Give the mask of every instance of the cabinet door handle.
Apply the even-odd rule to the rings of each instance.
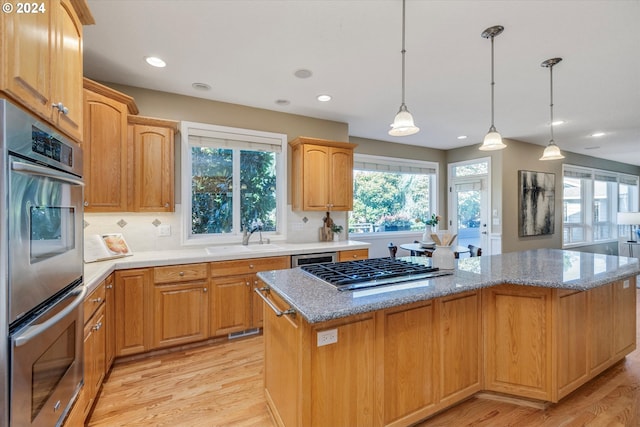
[[[205,293],[209,290],[206,288],[207,287],[203,288],[203,292]]]
[[[167,208],[169,207],[169,203],[165,203],[164,207]]]
[[[106,289],[112,289],[113,287],[113,285],[109,284],[111,285],[106,285]]]
[[[57,108],[62,114],[67,115],[69,111],[69,109],[68,108],[64,106],[62,102],[57,102],[59,103],[53,103],[52,106],[53,108]]]
[[[270,289],[268,286],[261,288],[255,288],[254,290],[260,297],[275,313],[277,317],[281,317],[283,315],[288,315],[295,316],[297,312],[292,308],[282,311],[268,298],[261,292],[269,293]]]
[[[102,298],[101,297],[97,297],[99,298],[92,299],[92,302],[97,303],[98,303],[98,304],[102,302]]]
[[[246,286],[249,286],[250,284],[250,282],[248,281],[246,281]]]
[[[182,271],[181,271],[177,274],[182,277],[186,274]]]
[[[254,267],[253,263],[252,265],[251,263],[249,266],[250,269],[253,269]]]
[[[89,206],[89,202],[88,201],[84,201],[84,206],[86,206],[84,207]]]

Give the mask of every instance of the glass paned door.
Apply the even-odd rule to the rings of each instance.
[[[453,214],[451,219],[454,230],[458,233],[457,244],[464,247],[472,245],[482,248],[483,255],[489,255],[488,215],[487,178],[476,178],[470,179],[468,178],[463,180],[456,180],[451,187],[452,191],[452,202]]]

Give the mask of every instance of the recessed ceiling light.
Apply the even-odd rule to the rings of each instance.
[[[563,120],[558,120],[551,123],[553,124],[551,125],[556,126],[561,125],[567,123]]]
[[[591,133],[591,137],[600,137],[605,135],[605,133],[603,132],[596,132],[592,134]]]
[[[205,83],[202,83],[196,82],[192,84],[192,87],[197,90],[203,91],[207,91],[211,89],[211,86]]]
[[[467,136],[465,135],[461,135],[457,137],[458,140],[462,140],[467,139]]]
[[[312,76],[312,72],[310,70],[304,69],[299,69],[294,72],[294,74],[295,76],[302,79],[308,78]]]
[[[326,102],[331,100],[333,98],[329,95],[323,94],[317,96],[317,100],[321,102]]]
[[[152,66],[160,68],[166,67],[166,62],[160,58],[152,56],[149,56],[144,58],[147,63]]]
[[[290,101],[285,99],[277,99],[275,102],[276,104],[281,106],[285,106],[290,104]]]

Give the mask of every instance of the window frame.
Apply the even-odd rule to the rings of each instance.
[[[621,181],[635,180],[640,193],[640,177],[633,175],[606,170],[563,164],[562,169],[563,190],[562,195],[562,248],[571,248],[613,242],[617,241],[623,234],[617,224],[617,213],[620,209],[619,202]],[[616,191],[606,199],[612,203],[607,212],[609,220],[603,222],[611,228],[612,238],[596,239],[596,226],[602,226],[601,221],[596,225],[594,217],[596,208],[595,181],[606,182],[608,190]],[[564,188],[565,178],[581,179],[581,195],[580,200],[582,221],[578,223],[568,223],[564,221],[565,192]],[[574,225],[584,228],[584,240],[569,243],[565,243],[564,234],[568,227],[569,231]],[[567,172],[588,175],[581,177],[566,176]],[[636,202],[638,199],[638,194],[636,194]]]
[[[434,169],[433,177],[430,181],[429,198],[429,205],[433,207],[431,212],[438,212],[438,191],[439,163],[430,161],[400,158],[393,157],[354,153],[354,162],[353,173],[357,170],[372,170],[370,169],[359,169],[355,166],[359,163],[364,163],[375,164],[382,168],[377,172],[395,172],[390,168],[395,168],[406,169],[406,173],[411,173],[411,168],[426,169]],[[416,234],[417,230],[406,230],[404,231],[368,232],[356,233],[350,233],[350,237],[359,238],[365,238],[379,236],[410,235]],[[388,166],[389,170],[385,171],[384,168]],[[350,227],[349,221],[346,228]],[[354,193],[354,203],[355,201],[355,191]]]
[[[287,172],[287,135],[283,134],[194,122],[182,121],[181,126],[181,169],[180,173],[181,183],[181,195],[182,231],[181,242],[183,246],[234,243],[240,243],[242,234],[240,222],[240,210],[236,211],[235,203],[233,213],[233,227],[231,233],[222,233],[198,235],[192,234],[191,217],[192,196],[191,192],[192,180],[192,161],[190,136],[206,135],[215,139],[238,141],[259,147],[261,144],[274,146],[278,146],[280,151],[276,153],[276,232],[262,232],[272,240],[286,240],[287,234],[287,191],[288,187]],[[233,176],[234,182],[239,182],[240,169],[234,167]],[[239,200],[240,186],[233,186],[234,198]],[[240,148],[232,148],[240,153]]]

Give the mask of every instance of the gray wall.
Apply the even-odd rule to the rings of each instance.
[[[500,211],[501,226],[492,226],[492,233],[502,233],[502,253],[539,248],[562,248],[562,242],[562,163],[640,175],[640,167],[596,158],[579,154],[564,152],[566,158],[561,161],[538,161],[544,147],[515,140],[506,140],[508,148],[494,152],[478,151],[478,144],[445,151],[423,147],[349,136],[348,124],[262,109],[127,86],[104,83],[108,86],[132,96],[135,100],[142,115],[177,120],[183,120],[287,134],[289,141],[299,136],[305,136],[357,143],[357,153],[439,162],[439,188],[438,211],[448,221],[447,206],[447,164],[490,156],[492,160],[491,195],[491,208]],[[550,236],[518,237],[518,173],[519,169],[548,172],[556,175],[555,233]],[[617,253],[617,243],[586,246],[578,249],[592,252]],[[176,200],[180,197],[180,172],[179,149],[176,149]],[[346,220],[346,214],[339,218],[341,223]]]

